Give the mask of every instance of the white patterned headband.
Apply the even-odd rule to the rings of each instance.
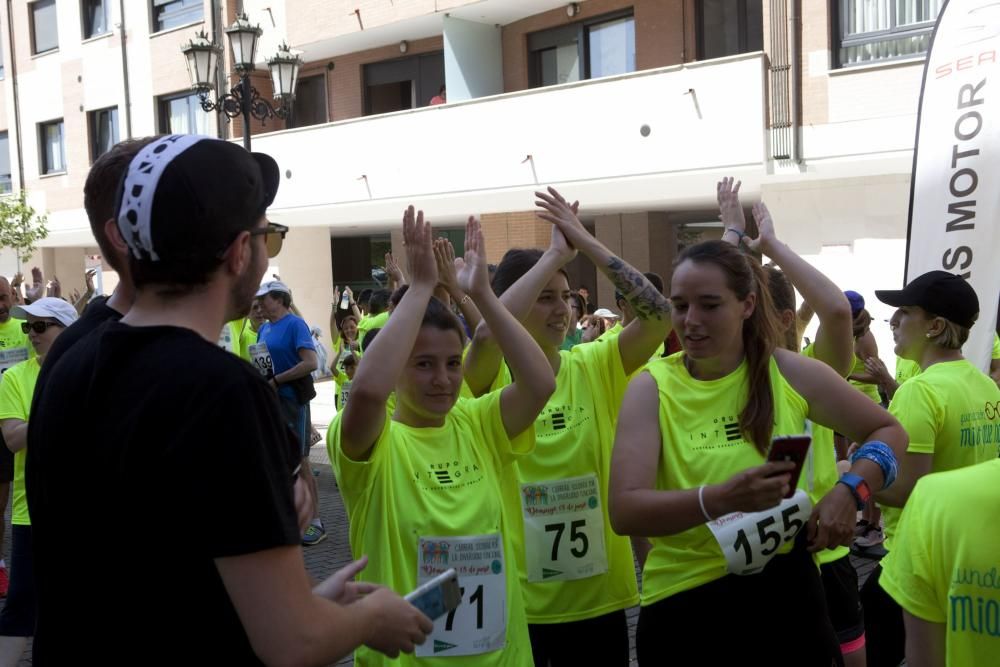
[[[160,260],[153,246],[151,223],[153,201],[159,180],[167,167],[173,159],[198,142],[211,138],[194,135],[170,135],[154,141],[143,147],[130,163],[125,179],[117,223],[124,240],[137,259],[147,257],[153,261]]]

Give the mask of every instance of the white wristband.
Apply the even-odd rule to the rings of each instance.
[[[704,493],[705,485],[699,486],[698,494],[698,498],[700,507],[706,522],[710,522],[714,520],[708,513],[705,506],[703,497]]]

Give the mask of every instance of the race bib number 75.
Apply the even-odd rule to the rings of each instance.
[[[743,575],[754,574],[761,571],[786,543],[792,542],[808,520],[812,508],[810,500],[801,488],[791,498],[785,499],[777,506],[768,510],[753,513],[735,512],[711,521],[707,525],[717,540],[726,559],[728,572]]]

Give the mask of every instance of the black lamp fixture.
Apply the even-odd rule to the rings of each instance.
[[[222,113],[230,120],[242,115],[244,124],[243,132],[244,146],[249,152],[251,147],[250,118],[255,118],[263,122],[270,118],[287,118],[291,111],[298,74],[303,61],[283,43],[276,55],[266,60],[270,73],[277,107],[260,95],[250,82],[250,76],[253,71],[258,40],[262,32],[260,26],[251,24],[246,14],[242,12],[231,26],[225,30],[232,51],[234,68],[240,82],[226,93],[217,96],[216,102],[209,101],[209,94],[215,87],[215,77],[222,50],[204,31],[198,32],[182,50],[185,56],[192,89],[198,93],[204,111]]]

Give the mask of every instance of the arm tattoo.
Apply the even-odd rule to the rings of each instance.
[[[641,320],[660,319],[670,312],[670,304],[666,297],[662,294],[648,281],[644,275],[616,256],[612,256],[608,262],[608,276],[617,289],[625,298],[635,311],[637,318]]]

